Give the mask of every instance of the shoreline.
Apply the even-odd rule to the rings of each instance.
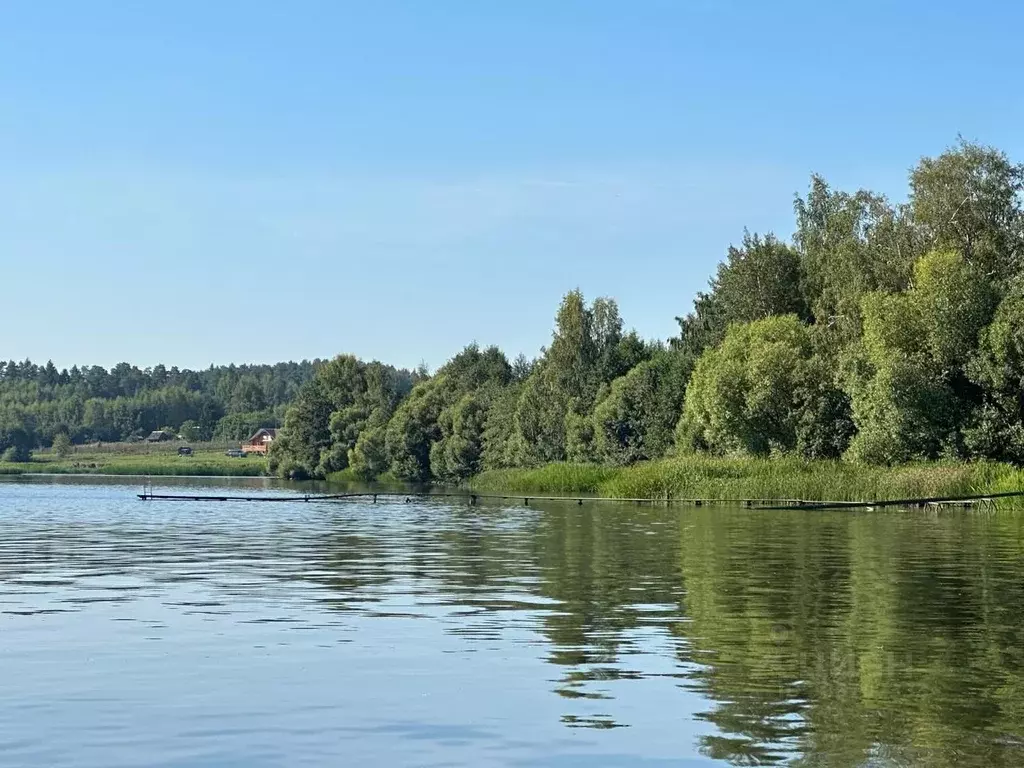
[[[828,460],[727,458],[693,455],[616,467],[586,464],[549,464],[529,469],[488,470],[470,479],[462,486],[476,492],[588,494],[604,498],[641,498],[654,501],[686,498],[720,502],[732,499],[798,499],[814,501],[878,502],[893,499],[972,496],[1024,491],[1024,471],[1011,465],[993,462],[924,462],[883,467]],[[1024,501],[1003,500],[1002,505],[1024,505]]]
[[[0,477],[131,477],[144,478],[149,477],[212,478],[223,478],[227,479],[248,478],[279,479],[275,476],[260,472],[245,471],[236,473],[231,473],[195,471],[184,472],[176,471],[163,471],[158,468],[148,471],[138,471],[131,469],[108,471],[97,470],[93,471],[78,468],[74,470],[51,469],[47,470],[25,470],[21,468],[7,469],[0,465]]]
[[[253,475],[239,474],[233,475],[185,474],[159,473],[137,474],[111,472],[68,472],[54,471],[32,472],[28,471],[6,472],[0,471],[0,479],[25,477],[32,478],[111,478],[144,480],[155,478],[195,479],[222,480],[242,480],[247,479],[260,480],[275,480],[283,482],[290,482],[272,475]]]
[[[195,477],[267,477],[267,463],[264,457],[235,458],[226,456],[221,448],[209,447],[197,448],[192,455],[180,456],[176,446],[164,449],[140,451],[127,449],[115,450],[77,450],[63,457],[49,452],[41,452],[33,455],[30,461],[15,463],[0,463],[0,476],[58,475],[158,477],[162,476]]]
[[[341,472],[320,481],[336,487],[353,486],[398,490],[418,489],[461,490],[469,494],[553,495],[607,499],[622,498],[655,502],[686,499],[725,502],[730,500],[798,499],[808,502],[881,502],[887,499],[974,496],[1014,492],[1024,489],[1024,471],[1011,465],[992,462],[924,462],[886,467],[862,465],[839,461],[817,461],[786,458],[756,459],[693,455],[617,467],[591,464],[553,463],[534,468],[487,470],[459,484],[436,483],[424,485],[395,482],[390,478],[365,483]],[[266,474],[266,463],[257,459],[241,466],[237,460],[148,460],[119,456],[98,466],[85,468],[50,460],[6,467],[0,463],[0,477],[111,477],[142,480],[162,477],[235,480],[241,478],[276,480],[275,476]],[[1024,506],[1024,501],[1002,500],[1001,505]]]

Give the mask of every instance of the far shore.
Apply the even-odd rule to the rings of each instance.
[[[101,446],[77,446],[65,457],[49,451],[35,452],[29,462],[8,463],[0,461],[0,475],[70,475],[159,476],[232,477],[266,475],[267,462],[263,456],[253,455],[242,457],[227,456],[229,447],[209,444],[194,444],[191,455],[179,455],[178,450],[183,443],[150,444],[105,444]]]
[[[533,468],[483,471],[457,487],[469,492],[580,496],[653,500],[680,499],[733,500],[742,499],[799,499],[809,501],[880,501],[885,499],[964,496],[1014,492],[1024,489],[1024,470],[996,462],[925,462],[888,467],[870,466],[839,461],[811,461],[788,458],[730,458],[690,455],[618,467],[588,464],[555,463]],[[231,478],[268,476],[266,458],[254,454],[242,458],[229,455],[230,446],[194,445],[192,455],[179,455],[176,445],[106,445],[99,449],[82,445],[63,458],[50,452],[39,452],[27,463],[0,463],[0,475]],[[330,484],[368,486],[347,470],[326,477]],[[409,488],[408,484],[388,481],[384,476],[370,487]],[[1006,499],[1000,503],[1006,506],[1024,503]]]

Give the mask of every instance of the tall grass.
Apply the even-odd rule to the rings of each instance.
[[[96,470],[99,474],[118,475],[186,476],[227,476],[252,477],[267,474],[265,461],[249,462],[238,460],[233,463],[200,461],[172,463],[166,462],[112,463]]]
[[[602,490],[622,474],[622,468],[589,464],[553,463],[531,469],[506,469],[483,472],[470,480],[469,484],[472,489],[482,491],[499,491],[517,493],[524,492],[606,495]]]
[[[208,441],[191,441],[174,440],[154,443],[144,442],[112,442],[108,443],[98,442],[71,446],[71,456],[92,456],[105,454],[137,456],[142,455],[176,455],[179,448],[183,446],[191,446],[196,453],[221,453],[232,448],[239,448],[240,442]],[[42,448],[33,452],[36,457],[54,457],[52,449]]]
[[[671,499],[790,499],[856,501],[970,495],[1024,490],[1024,472],[1007,465],[987,462],[963,463],[930,462],[892,467],[873,467],[835,461],[810,461],[788,458],[754,459],[689,456],[620,467],[558,463],[531,469],[496,470],[483,473],[470,481],[470,488],[480,491],[575,493],[614,498]]]
[[[428,485],[412,483],[400,480],[391,472],[385,472],[370,481],[368,481],[357,474],[350,468],[326,474],[325,481],[332,485],[356,487],[364,487],[371,484],[375,487],[403,489],[422,488]]]

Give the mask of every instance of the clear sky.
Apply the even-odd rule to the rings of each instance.
[[[922,154],[936,154],[962,134],[1024,158],[1024,58],[1020,53],[1024,8],[1016,2],[686,2],[682,0],[426,0],[345,2],[0,0],[0,357],[109,366],[119,361],[187,366],[325,357],[345,351],[402,365],[439,365],[471,340],[533,355],[548,341],[558,300],[569,289],[618,298],[625,321],[646,336],[666,339],[742,228],[791,234],[793,196],[816,170],[840,187],[865,186],[900,198],[907,170]]]

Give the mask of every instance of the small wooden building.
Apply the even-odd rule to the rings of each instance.
[[[242,450],[248,453],[255,453],[266,454],[271,444],[277,438],[277,429],[273,428],[259,428],[242,446]]]
[[[175,435],[169,432],[161,430],[157,430],[150,433],[144,440],[151,443],[168,441],[176,439]]]

